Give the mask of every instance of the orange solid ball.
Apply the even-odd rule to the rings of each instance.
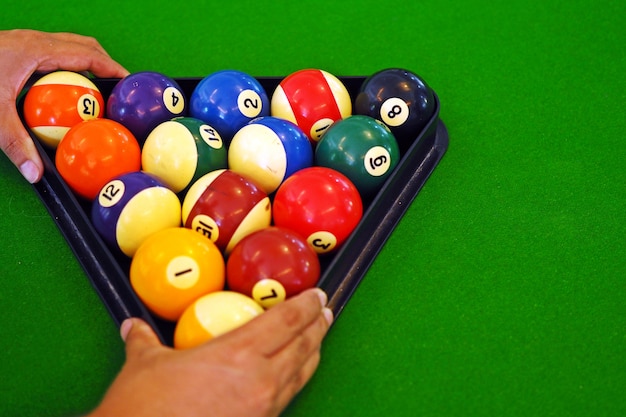
[[[185,309],[201,296],[213,292],[222,290],[225,284],[225,262],[221,253],[214,243],[202,235],[188,228],[176,227],[162,230],[150,235],[139,247],[132,259],[130,270],[130,282],[135,292],[148,309],[161,318],[172,321],[177,321]]]
[[[126,127],[112,120],[100,118],[84,121],[72,127],[65,135],[58,146],[55,158],[55,164],[59,173],[71,189],[80,196],[90,200],[94,199],[105,184],[115,177],[130,172],[138,171],[141,166],[141,152],[139,144],[133,135]]]

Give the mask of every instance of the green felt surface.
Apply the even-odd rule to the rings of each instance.
[[[318,67],[339,75],[365,75],[390,66],[406,67],[422,75],[438,93],[450,140],[448,152],[383,249],[328,336],[317,375],[284,413],[289,416],[621,416],[626,414],[626,239],[626,149],[624,145],[626,85],[626,4],[622,1],[543,0],[407,2],[356,1],[334,2],[186,2],[179,6],[160,0],[128,2],[22,2],[5,5],[0,16],[0,29],[26,27],[50,31],[70,31],[95,36],[129,71],[158,70],[175,77],[202,76],[219,69],[235,68],[257,75],[284,75],[301,68]],[[5,157],[0,158],[0,306],[4,318],[0,331],[0,416],[69,416],[86,412],[95,405],[123,362],[123,347],[113,323],[42,203]]]

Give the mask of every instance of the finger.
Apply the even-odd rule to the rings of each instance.
[[[69,33],[57,33],[49,35],[51,36],[44,41],[40,40],[43,54],[38,63],[37,70],[45,72],[61,69],[72,71],[89,71],[99,77],[104,77],[121,78],[129,74],[128,70],[112,59],[102,46],[95,38]]]
[[[328,320],[322,312],[318,318],[305,329],[302,333],[298,335],[289,343],[271,357],[272,368],[278,370],[279,386],[285,386],[287,382],[294,378],[294,375],[298,375],[304,364],[307,363],[311,356],[319,352],[321,345],[323,339],[327,333],[330,325]]]
[[[292,400],[303,388],[311,379],[317,369],[320,362],[320,353],[319,350],[310,355],[303,365],[282,388],[279,392],[276,402],[280,410],[282,412]]]
[[[112,59],[104,54],[96,53],[81,48],[66,50],[60,48],[52,55],[38,62],[37,70],[43,72],[49,72],[62,69],[64,70],[77,72],[84,71],[88,71],[101,78],[122,78],[129,74],[129,71]]]
[[[149,348],[160,346],[162,345],[158,337],[150,326],[143,320],[135,318],[131,318],[125,320],[120,327],[120,334],[126,345],[126,350],[127,358],[131,358],[139,356]]]
[[[21,122],[14,105],[12,106],[5,106],[6,111],[3,117],[0,117],[2,128],[0,135],[0,147],[7,156],[18,169],[25,179],[31,183],[38,182],[42,177],[44,170],[43,163],[30,135],[28,133]]]
[[[104,48],[99,42],[96,38],[89,36],[81,35],[76,33],[68,32],[57,32],[55,33],[50,33],[50,37],[51,36],[63,42],[70,42],[78,44],[82,44],[98,50],[100,52],[106,55],[109,55]]]
[[[232,337],[239,338],[241,346],[248,346],[251,350],[266,356],[270,356],[287,344],[299,334],[310,324],[318,318],[327,300],[326,294],[321,290],[316,288],[304,291],[298,295],[283,302],[271,308],[245,325],[232,332]]]

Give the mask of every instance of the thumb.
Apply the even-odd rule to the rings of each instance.
[[[126,345],[127,356],[131,356],[142,352],[149,348],[162,345],[158,337],[150,326],[143,320],[136,318],[128,318],[120,325],[120,334]]]
[[[39,181],[44,171],[43,164],[32,139],[22,124],[16,110],[12,109],[4,112],[4,117],[0,117],[3,126],[0,135],[0,146],[9,159],[13,162],[27,180],[32,183]]]

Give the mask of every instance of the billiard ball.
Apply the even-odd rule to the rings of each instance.
[[[140,147],[134,136],[127,128],[115,121],[103,118],[97,118],[84,121],[70,128],[58,145],[55,157],[55,165],[60,175],[71,189],[80,197],[91,200],[97,195],[102,187],[112,178],[122,174],[139,170],[141,165],[141,154]]]
[[[46,145],[52,148],[56,148],[59,142],[71,127],[85,120],[102,117],[105,105],[103,97],[97,86],[87,77],[78,73],[66,71],[56,71],[43,76],[34,83],[25,95],[23,113],[26,124],[37,138]]]
[[[241,71],[233,70],[221,70],[208,75],[197,84],[190,97],[190,115],[199,119],[212,126],[219,131],[227,145],[238,130],[250,121],[258,117],[269,115],[270,110],[268,97],[263,87],[257,79],[250,75]]]
[[[162,123],[150,132],[142,148],[142,169],[157,176],[170,188],[176,193],[184,194],[190,185],[202,176],[214,170],[228,168],[228,157],[226,148],[220,134],[212,127],[198,119],[190,117],[180,117]]]
[[[354,113],[367,115],[382,121],[389,127],[399,144],[400,150],[406,150],[432,118],[435,110],[435,99],[433,90],[428,86],[424,80],[414,73],[405,69],[397,68],[391,68],[377,72],[365,79],[355,99]]]
[[[351,98],[344,84],[335,76],[326,71],[318,69],[304,69],[295,72],[282,79],[272,95],[271,100],[271,115],[292,121],[300,127],[315,145],[330,125],[335,122],[350,115],[352,111],[352,103]]]
[[[118,81],[113,88],[106,104],[107,117],[120,123],[129,128],[142,146],[148,134],[159,124],[175,117],[185,116],[187,112],[187,102],[183,92],[177,82],[171,78],[158,72],[150,71],[143,71],[130,74]]]
[[[240,129],[233,138],[228,149],[228,168],[240,174],[252,178],[268,194],[273,193],[284,179],[300,169],[313,165],[313,149],[307,137],[298,126],[289,121],[270,116],[255,119]]]
[[[102,238],[115,252],[122,253],[129,257],[133,256],[143,241],[153,233],[171,227],[181,226],[181,204],[177,195],[154,176],[141,171],[137,171],[118,176],[104,185],[92,203],[91,212],[91,218],[94,228]]]
[[[274,225],[292,230],[306,238],[310,246],[320,255],[332,252],[339,248],[358,224],[363,214],[363,202],[357,189],[347,177],[334,169],[318,166],[314,166],[296,172],[284,181],[276,192],[272,205]]]
[[[182,206],[182,219],[183,225],[211,239],[226,256],[238,242],[247,235],[270,225],[271,221],[271,203],[267,194],[254,182],[250,179],[227,169],[213,171],[198,179],[189,189],[184,198]]]
[[[332,168],[346,175],[353,183],[359,191],[364,199],[369,199],[377,192],[398,163],[400,156],[398,145],[392,133],[384,124],[371,117],[362,115],[354,115],[334,123],[323,136],[316,147],[315,154],[316,165]]]
[[[187,228],[174,227],[157,231],[145,239],[132,257],[129,275],[131,286],[139,298],[149,310],[159,317],[171,321],[177,321],[185,309],[198,298],[206,294],[224,289],[225,279],[225,263],[222,254],[212,241]]]
[[[262,314],[264,310],[258,303],[251,298],[240,293],[229,291],[217,291],[200,297],[183,312],[176,325],[174,332],[174,348],[179,349],[186,349],[198,346],[243,325]]]
[[[250,296],[265,308],[271,307],[288,298],[316,285],[320,277],[320,262],[317,254],[302,236],[289,229],[273,226],[252,233],[242,239],[233,249],[227,260],[227,287],[231,290]]]

